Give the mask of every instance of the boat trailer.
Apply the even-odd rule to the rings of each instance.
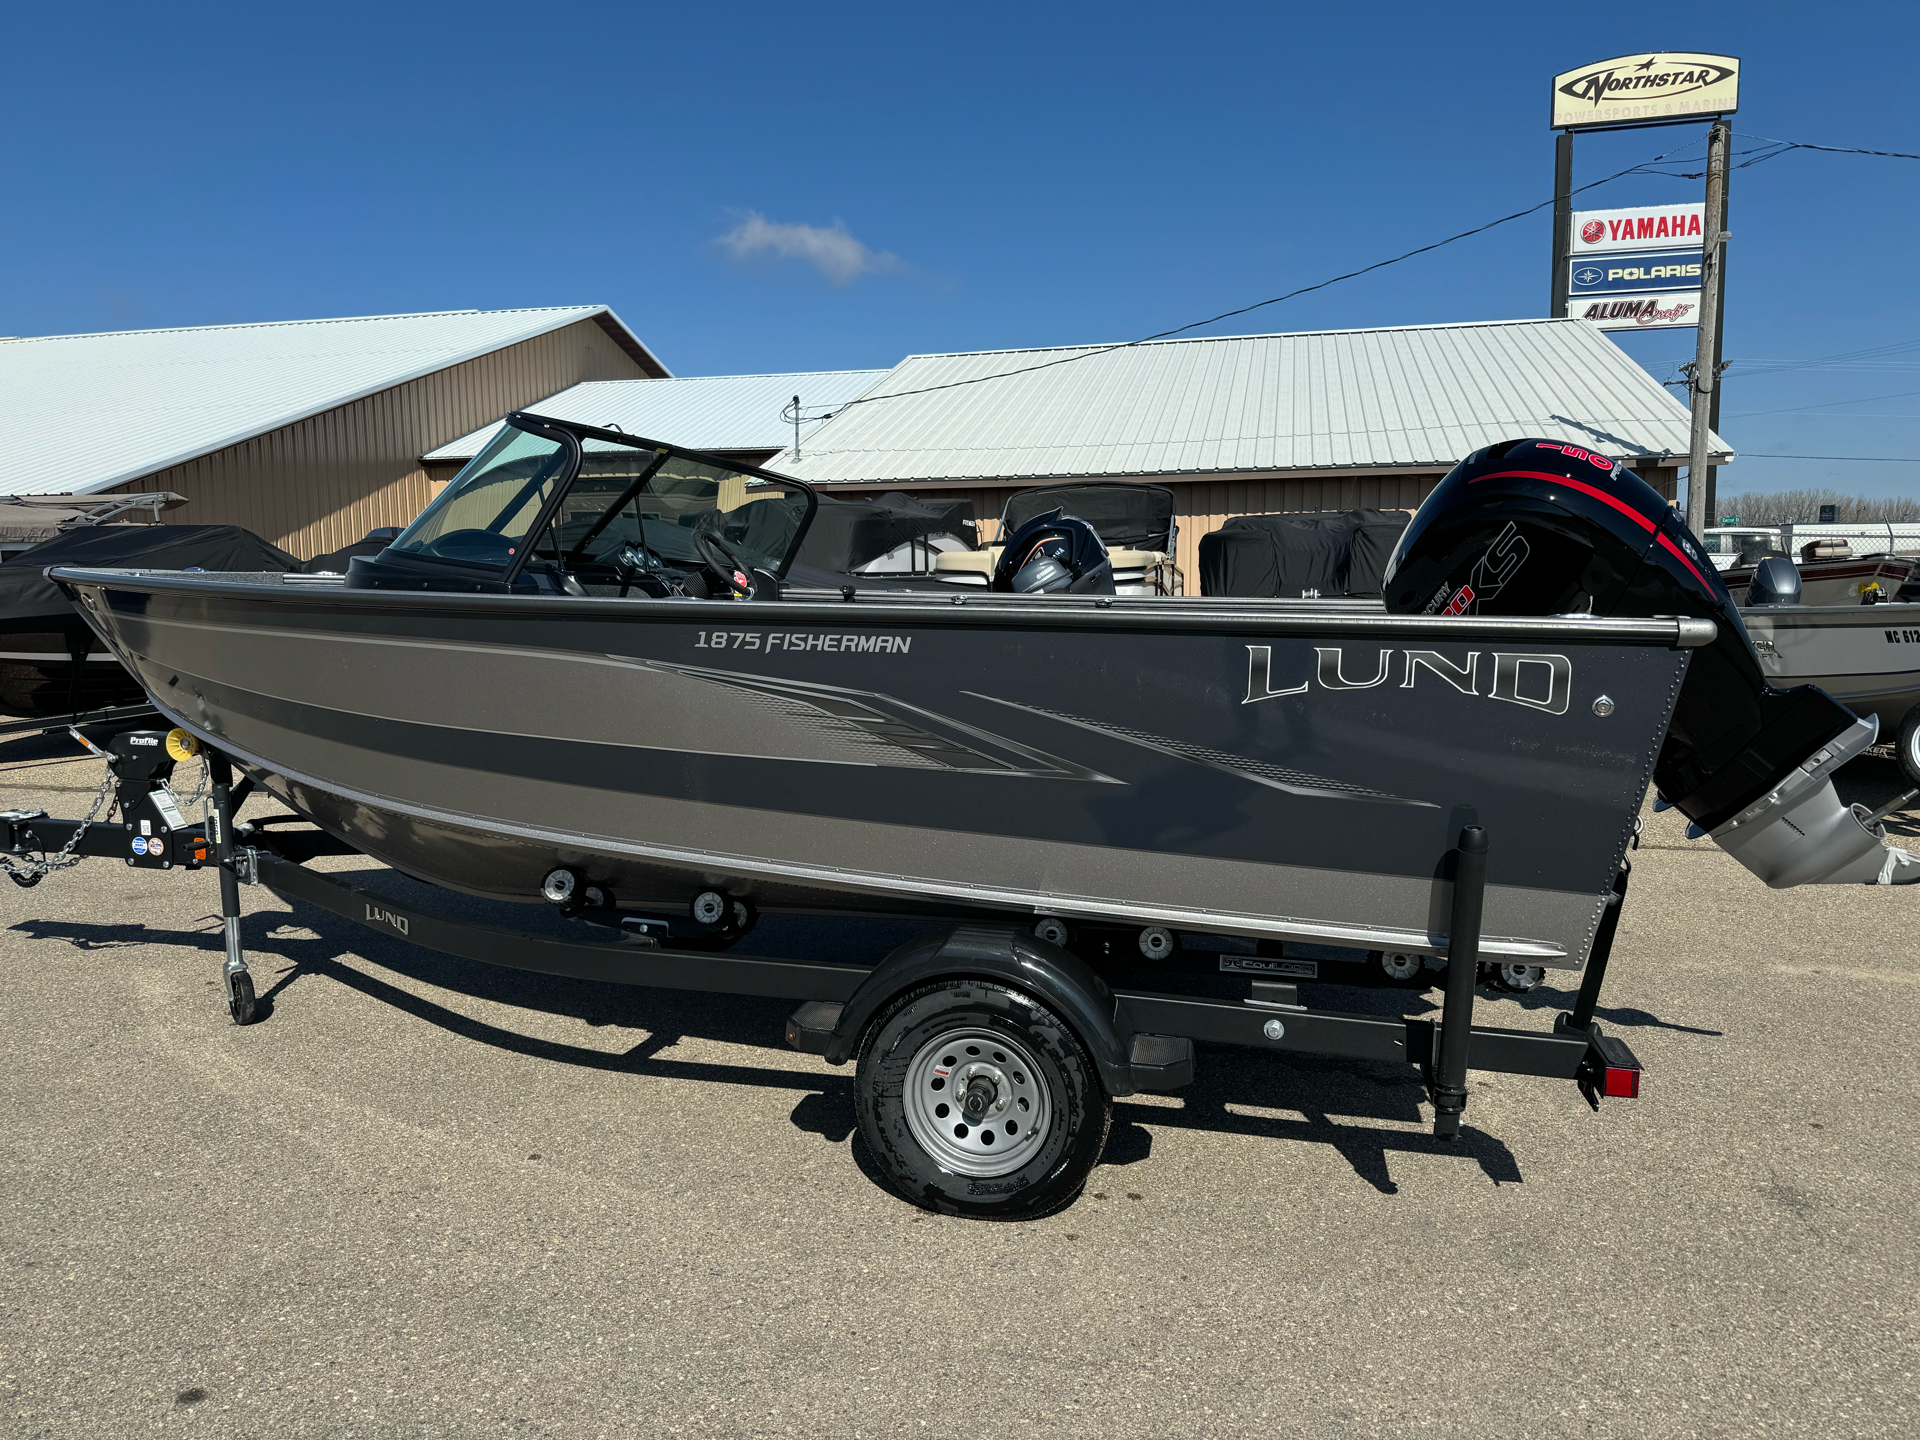
[[[568,913],[609,938],[577,941],[447,918],[307,867],[317,857],[360,852],[292,814],[234,824],[252,784],[185,730],[121,730],[100,745],[71,733],[108,765],[90,817],[63,821],[36,809],[0,811],[0,865],[23,888],[86,857],[118,858],[133,869],[218,870],[225,944],[224,989],[233,1022],[251,1025],[262,1014],[240,939],[241,886],[257,886],[435,951],[489,965],[589,981],[792,1000],[801,1003],[786,1024],[787,1044],[840,1065],[855,1057],[880,1019],[902,996],[933,983],[984,982],[1034,997],[1066,1020],[1092,1060],[1108,1097],[1178,1089],[1194,1079],[1195,1041],[1265,1051],[1409,1064],[1418,1068],[1434,1110],[1434,1135],[1452,1140],[1461,1132],[1470,1069],[1572,1080],[1597,1111],[1601,1097],[1638,1097],[1641,1065],[1627,1046],[1594,1020],[1631,868],[1624,863],[1599,926],[1574,1006],[1547,1033],[1478,1025],[1473,1020],[1488,837],[1481,826],[1465,826],[1449,856],[1453,891],[1444,1002],[1439,1021],[1319,1010],[1300,1003],[1294,982],[1253,978],[1243,999],[1113,988],[1085,959],[1012,923],[952,922],[900,947],[876,966],[834,964],[677,946],[663,917],[584,907]],[[208,765],[204,816],[188,819],[170,784],[176,764],[198,758]],[[111,789],[117,821],[99,818]]]

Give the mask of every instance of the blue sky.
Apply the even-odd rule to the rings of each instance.
[[[8,11],[0,334],[33,334],[455,308],[607,302],[681,375],[889,365],[908,352],[1127,340],[1306,284],[1546,199],[1552,188],[1549,76],[1636,48],[1718,51],[1744,59],[1741,134],[1912,152],[1917,146],[1916,9],[1912,3],[1550,6],[1544,5],[438,5],[375,5],[11,7]],[[1735,174],[1731,196],[1725,431],[1744,452],[1914,457],[1917,163],[1800,151]],[[1549,298],[1546,211],[1432,255],[1216,327],[1234,333],[1544,315]],[[1722,473],[1723,491],[1824,483],[1867,493],[1914,492],[1914,464],[1746,459]],[[1689,143],[1703,131],[1671,128],[1586,137],[1577,143],[1577,184]],[[1635,176],[1586,195],[1593,207],[1699,198],[1699,181]],[[1693,352],[1692,330],[1625,336],[1628,350],[1662,378]]]

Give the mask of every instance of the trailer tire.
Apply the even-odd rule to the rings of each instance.
[[[1078,1037],[1053,1010],[1024,992],[996,982],[950,978],[914,989],[889,1005],[866,1030],[856,1067],[856,1108],[863,1143],[889,1182],[914,1204],[946,1214],[998,1220],[1030,1220],[1056,1211],[1077,1197],[1104,1150],[1112,1106],[1098,1071]]]
[[[1911,783],[1921,783],[1921,708],[1910,710],[1898,732],[1897,752],[1901,763]]]

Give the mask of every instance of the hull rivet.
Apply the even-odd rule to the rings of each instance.
[[[1268,1019],[1263,1026],[1263,1033],[1268,1039],[1277,1041],[1283,1038],[1285,1034],[1285,1027],[1279,1019]]]
[[[1593,713],[1598,717],[1608,717],[1615,711],[1615,704],[1609,696],[1603,694],[1595,699],[1592,705]]]

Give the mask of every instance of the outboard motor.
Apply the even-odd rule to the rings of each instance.
[[[1116,594],[1112,570],[1104,544],[1091,524],[1057,509],[1035,517],[1022,525],[1005,545],[989,587],[996,592],[1031,593]]]
[[[1661,796],[1773,888],[1816,882],[1912,882],[1921,876],[1915,856],[1885,848],[1857,809],[1842,806],[1829,778],[1836,768],[1875,741],[1877,722],[1859,719],[1815,686],[1777,690],[1767,683],[1738,612],[1718,574],[1672,508],[1640,478],[1607,457],[1556,441],[1522,438],[1476,451],[1453,470],[1420,507],[1389,562],[1384,598],[1390,613],[1438,615],[1699,617],[1716,622],[1716,640],[1693,652],[1654,775]]]
[[[1760,561],[1748,586],[1746,603],[1751,606],[1795,605],[1801,603],[1802,581],[1799,572],[1790,560],[1776,556]]]

